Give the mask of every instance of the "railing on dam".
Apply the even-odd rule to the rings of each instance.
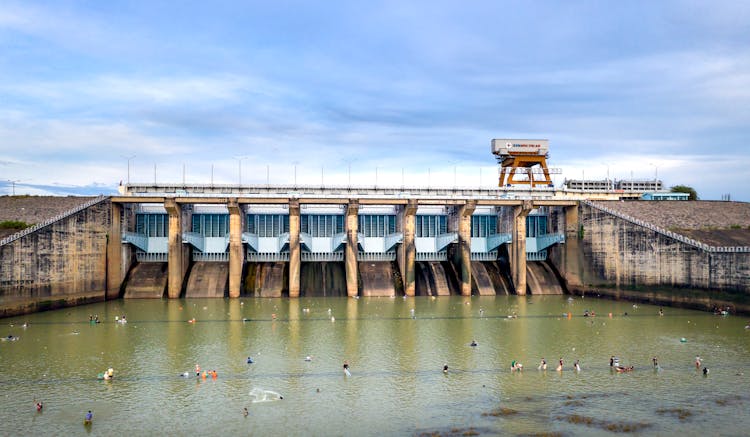
[[[108,199],[108,196],[99,196],[80,205],[43,222],[22,230],[5,238],[0,240],[0,246],[10,243],[45,227],[55,223],[63,219]]]
[[[562,233],[557,233],[553,234],[547,234],[541,235],[534,237],[526,237],[526,250],[527,254],[532,253],[545,251],[550,246],[557,243],[565,243],[565,235]]]
[[[586,205],[637,225],[651,230],[658,233],[686,244],[708,252],[750,252],[750,247],[746,246],[712,246],[662,228],[611,209],[594,203],[590,201],[585,200],[581,202]]]

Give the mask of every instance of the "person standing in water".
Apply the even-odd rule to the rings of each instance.
[[[657,357],[653,357],[652,359],[653,367],[656,369],[658,369],[659,365],[658,364]]]
[[[92,422],[93,418],[93,414],[91,410],[88,410],[88,411],[85,416],[84,420],[84,424],[86,425],[90,425]]]
[[[349,366],[348,361],[345,361],[343,365],[343,370],[346,376],[350,376],[351,374],[349,370]]]
[[[579,360],[576,360],[574,364],[574,370],[578,372],[580,372],[581,369],[579,364]]]
[[[563,369],[563,360],[561,357],[559,360],[559,364],[556,370],[558,371],[562,371]]]
[[[547,363],[545,359],[545,358],[542,357],[541,361],[538,367],[539,370],[546,370],[547,368]]]
[[[702,362],[700,356],[696,356],[695,361],[695,363],[696,369],[700,369]]]

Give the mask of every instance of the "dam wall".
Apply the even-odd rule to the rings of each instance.
[[[581,202],[574,214],[563,214],[569,223],[565,223],[566,243],[549,249],[549,259],[564,279],[568,290],[577,294],[595,294],[617,298],[630,299],[702,309],[709,309],[715,306],[729,306],[740,312],[750,312],[750,248],[743,246],[713,246],[691,238],[696,232],[688,228],[700,213],[702,205],[692,202],[674,202],[661,208],[682,208],[685,229],[681,231],[679,219],[673,211],[664,211],[678,221],[669,226],[673,231],[652,224],[660,222],[656,216],[647,222],[623,212],[622,208],[630,208],[629,214],[653,213],[658,205],[646,205],[647,201],[629,205]],[[716,209],[723,205],[713,205],[706,214],[720,216]],[[729,230],[738,230],[736,225],[728,225]],[[713,229],[713,234],[722,233],[721,229]],[[734,241],[744,241],[738,237]]]
[[[8,238],[0,244],[0,317],[91,302],[101,301],[106,298],[108,268],[107,264],[108,248],[107,244],[111,217],[111,203],[105,197],[91,200],[82,199],[78,207]],[[118,275],[120,284],[124,275]]]

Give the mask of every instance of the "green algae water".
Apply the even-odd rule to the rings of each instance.
[[[668,308],[659,316],[659,307],[568,296],[491,297],[263,299],[121,300],[1,320],[0,335],[19,338],[0,342],[0,435],[409,435],[525,435],[529,434],[588,435],[628,432],[650,435],[746,435],[750,426],[750,369],[750,331],[744,318]],[[608,363],[612,354],[635,371],[614,373]],[[217,378],[195,378],[194,365],[217,372]],[[96,376],[111,367],[116,373],[112,381],[99,380]],[[699,355],[710,372],[705,376],[693,364]],[[512,360],[525,364],[523,372],[510,372]],[[93,425],[82,425],[87,410],[94,412]],[[547,371],[536,369],[543,356],[549,364]],[[90,325],[88,316],[97,314],[102,323]],[[650,360],[657,356],[661,369],[655,371]],[[342,363],[349,362],[351,376],[344,375]],[[35,410],[35,400],[44,402],[42,413]],[[554,370],[561,357],[565,365],[561,372]],[[574,360],[580,360],[581,372],[573,371]],[[585,310],[594,311],[596,317],[582,317]],[[126,314],[126,325],[114,320]]]

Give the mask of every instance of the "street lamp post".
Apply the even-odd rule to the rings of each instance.
[[[649,163],[649,165],[653,166],[655,170],[654,179],[654,191],[659,191],[660,187],[659,188],[658,171],[659,163]]]
[[[249,158],[246,156],[238,156],[234,158],[239,161],[238,162],[238,176],[239,186],[243,185],[242,184],[242,160]]]
[[[603,165],[605,165],[607,170],[606,177],[607,191],[609,191],[611,187],[610,180],[610,164],[607,162],[602,162]]]
[[[131,160],[132,160],[137,156],[135,155],[129,156],[125,156],[121,155],[121,157],[127,160],[127,183],[129,186],[130,182],[130,178]]]

